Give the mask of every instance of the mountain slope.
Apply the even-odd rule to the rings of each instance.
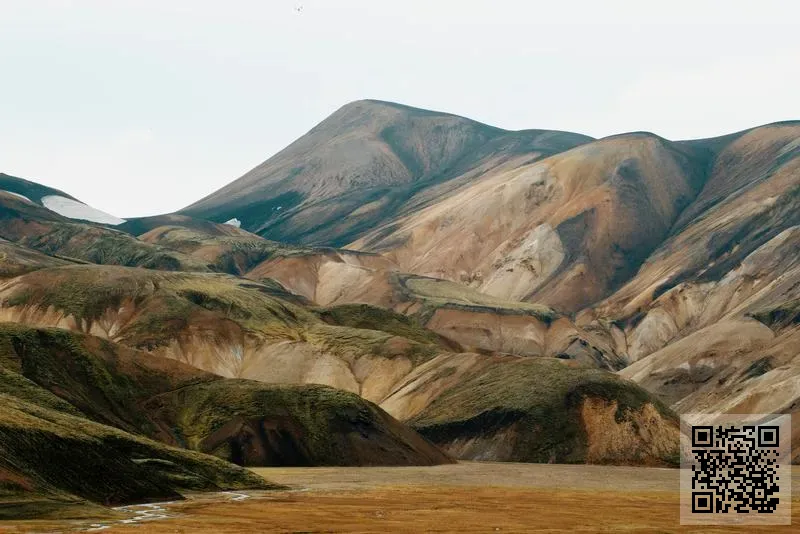
[[[410,413],[409,422],[424,435],[452,454],[462,459],[570,463],[599,463],[673,466],[677,464],[678,420],[676,414],[632,383],[605,372],[586,368],[559,360],[542,358],[516,358],[507,356],[492,358],[465,372],[456,383],[434,398],[424,407],[417,403]],[[440,389],[443,372],[431,362],[429,368],[417,374],[386,402],[405,406],[404,398],[411,389]]]
[[[243,228],[268,238],[284,242],[342,246],[395,215],[414,209],[447,195],[455,188],[476,178],[487,168],[515,160],[531,160],[567,149],[591,139],[577,134],[537,130],[510,132],[452,115],[423,110],[386,102],[363,100],[346,105],[282,151],[229,185],[179,212],[220,222],[235,218],[240,220]]]
[[[42,268],[68,265],[72,262],[66,260],[47,255],[20,245],[8,241],[4,239],[0,238],[0,280],[13,277]]]
[[[169,447],[157,442],[90,421],[82,417],[38,405],[14,396],[0,393],[0,519],[26,519],[36,517],[74,515],[89,502],[107,506],[180,499],[183,491],[218,491],[232,489],[268,489],[274,486],[248,471],[211,456]]]

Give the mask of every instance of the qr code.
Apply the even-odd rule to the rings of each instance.
[[[790,415],[741,416],[723,415],[714,416],[693,414],[692,421],[682,427],[682,463],[681,494],[682,499],[681,522],[685,524],[704,524],[746,523],[744,514],[761,517],[759,524],[784,524],[790,513],[786,510],[791,506],[790,431]],[[735,515],[739,518],[731,520],[726,519]]]

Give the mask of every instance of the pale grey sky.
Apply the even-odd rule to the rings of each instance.
[[[342,0],[185,1],[181,0],[0,0],[0,171],[59,188],[94,206],[119,216],[139,216],[174,211],[228,183],[290,143],[343,104],[360,98],[375,98],[454,113],[508,129],[553,128],[600,136],[646,129],[672,139],[714,136],[777,120],[800,119],[800,8],[795,0],[528,1]]]

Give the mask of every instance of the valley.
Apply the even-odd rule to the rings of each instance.
[[[678,470],[670,469],[473,462],[463,462],[455,465],[433,467],[353,468],[255,468],[258,474],[290,487],[285,490],[237,494],[196,494],[183,502],[166,504],[157,508],[157,514],[170,516],[151,520],[139,510],[154,510],[150,507],[132,507],[134,514],[123,514],[119,518],[94,521],[90,518],[65,522],[12,522],[6,524],[9,533],[94,531],[127,533],[145,530],[149,532],[263,532],[523,532],[625,531],[630,532],[698,532],[696,527],[681,527],[678,523]],[[793,470],[794,520],[800,518],[800,467]],[[793,532],[792,527],[754,527],[753,532]],[[740,532],[742,527],[720,527],[713,532]],[[129,524],[121,523],[132,519],[144,518]]]

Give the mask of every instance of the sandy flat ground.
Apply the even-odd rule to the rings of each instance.
[[[462,463],[450,466],[398,468],[272,468],[254,470],[268,479],[292,487],[286,491],[196,495],[184,502],[165,505],[161,511],[148,510],[144,515],[157,516],[162,513],[170,518],[122,524],[118,522],[70,524],[9,524],[9,532],[65,532],[97,528],[106,533],[154,532],[201,533],[289,532],[618,532],[796,532],[800,519],[800,468],[795,467],[793,473],[793,527],[680,527],[679,522],[679,471],[666,469],[526,464]]]

